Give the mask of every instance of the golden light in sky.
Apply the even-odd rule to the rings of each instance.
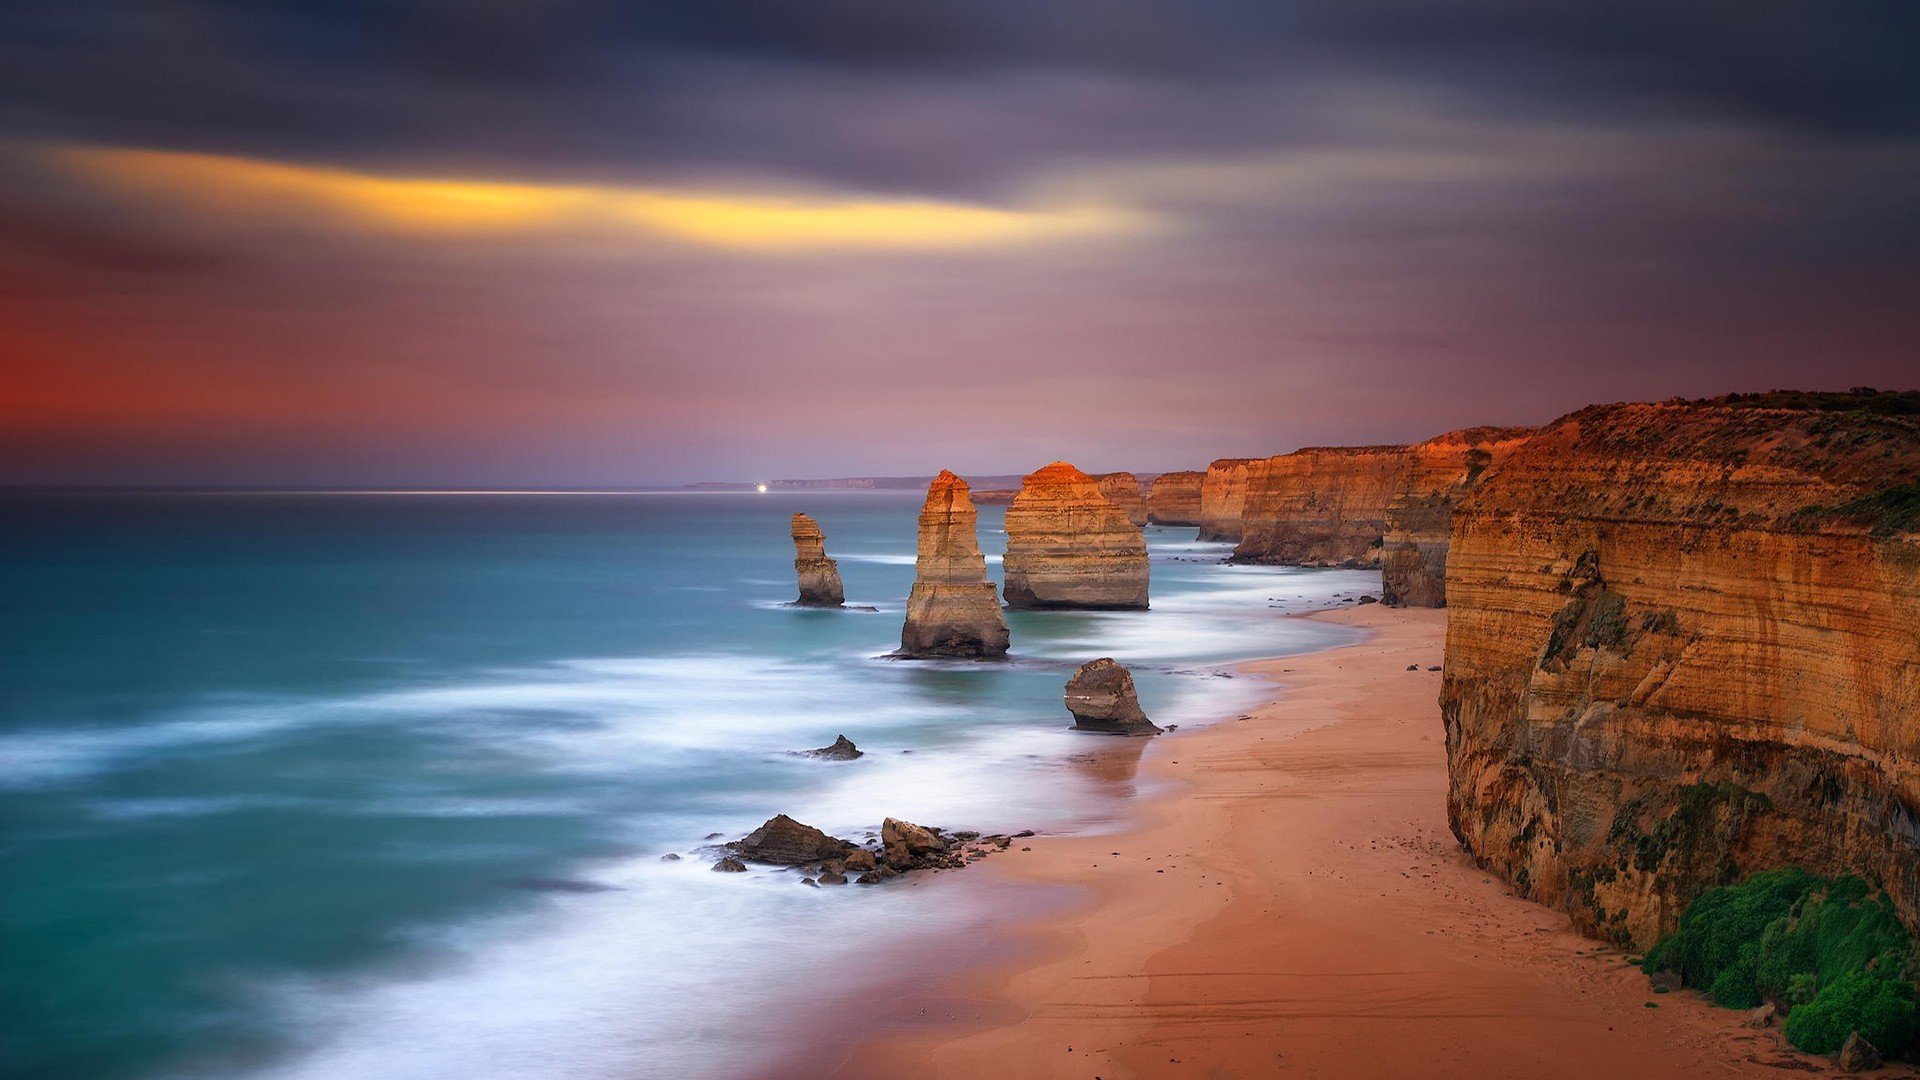
[[[1141,212],[1087,202],[1012,208],[925,199],[724,192],[615,185],[538,184],[462,178],[394,176],[237,157],[169,151],[68,146],[48,154],[66,172],[122,192],[224,214],[328,214],[365,229],[419,233],[470,233],[613,227],[693,245],[759,252],[796,252],[826,249],[931,250],[997,247],[1137,231],[1147,223]]]

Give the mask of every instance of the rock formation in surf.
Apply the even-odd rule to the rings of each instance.
[[[968,483],[949,471],[942,471],[932,483],[920,514],[916,578],[909,597],[899,656],[905,658],[961,657],[966,658],[996,657],[1006,654],[1010,637],[995,588],[985,575],[985,565],[977,537],[977,511],[970,500]]]
[[[1141,528],[1131,523],[1121,509],[1107,499],[1093,479],[1067,462],[1055,462],[1025,477],[1020,493],[1006,513],[1005,599],[1013,609],[1077,608],[1140,609],[1148,607],[1148,557]]]
[[[1254,459],[1224,458],[1212,462],[1207,469],[1202,485],[1199,541],[1236,542],[1240,540],[1248,468]]]
[[[1381,560],[1383,601],[1394,606],[1445,607],[1446,560],[1453,507],[1530,434],[1532,429],[1480,427],[1453,432],[1413,445],[1405,485],[1387,506]]]
[[[1377,567],[1384,541],[1386,506],[1404,487],[1413,456],[1406,446],[1314,447],[1249,463],[1240,539],[1232,559],[1240,563],[1359,568]]]
[[[1147,499],[1147,521],[1153,524],[1173,526],[1197,526],[1202,523],[1201,506],[1205,473],[1196,471],[1180,471],[1161,474],[1150,483]]]
[[[825,555],[823,533],[814,519],[803,513],[794,513],[791,519],[791,534],[795,547],[794,563],[799,585],[799,598],[795,603],[800,606],[837,607],[844,605],[844,589],[835,561]]]
[[[1162,730],[1152,723],[1140,708],[1132,678],[1128,669],[1109,658],[1099,658],[1080,667],[1066,684],[1064,699],[1068,711],[1074,716],[1076,729],[1123,735],[1151,735]]]
[[[784,814],[772,818],[741,840],[730,842],[725,846],[741,859],[770,864],[795,866],[844,857],[855,845],[831,836],[818,829],[799,822]]]
[[[1454,508],[1447,571],[1448,628],[1442,702],[1449,767],[1448,813],[1454,831],[1478,863],[1512,883],[1521,896],[1566,909],[1581,930],[1635,947],[1651,945],[1701,891],[1767,868],[1796,865],[1822,875],[1856,873],[1886,887],[1907,926],[1920,925],[1920,476],[1920,394],[1811,394],[1782,392],[1682,403],[1595,406],[1566,416],[1528,439]]]
[[[1138,526],[1147,524],[1147,507],[1141,484],[1131,472],[1116,472],[1092,476],[1102,494],[1111,502],[1122,510],[1131,524]]]

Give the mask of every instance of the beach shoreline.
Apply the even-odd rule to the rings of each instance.
[[[1521,899],[1469,861],[1446,827],[1444,745],[1437,704],[1446,612],[1370,605],[1298,615],[1366,630],[1362,642],[1237,666],[1276,685],[1260,707],[1158,740],[1139,760],[1138,786],[1151,792],[1129,806],[1130,821],[1116,831],[1033,838],[1006,856],[940,883],[957,891],[988,883],[1004,900],[1021,884],[1053,899],[1036,911],[1012,912],[977,946],[918,967],[907,957],[901,979],[834,1012],[859,1017],[862,1032],[771,1076],[918,1077],[1355,1076],[1687,1076],[1831,1070],[1829,1062],[1791,1052],[1773,1031],[1756,1030],[1691,993],[1655,994],[1624,953],[1572,932],[1565,915]]]

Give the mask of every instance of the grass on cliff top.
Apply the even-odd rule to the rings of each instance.
[[[1920,391],[1881,391],[1870,388],[1857,388],[1847,392],[1781,390],[1753,393],[1737,393],[1699,400],[1690,403],[1754,409],[1780,409],[1823,412],[1860,412],[1877,416],[1920,416]]]
[[[1649,952],[1641,967],[1650,974],[1678,970],[1685,984],[1701,989],[1720,1006],[1748,1009],[1770,1000],[1788,1010],[1784,1031],[1789,1043],[1810,1053],[1832,1053],[1856,1030],[1885,1053],[1900,1055],[1920,1039],[1920,1007],[1913,980],[1914,940],[1898,921],[1890,900],[1857,877],[1823,878],[1795,868],[1759,872],[1738,885],[1711,890],[1694,901],[1682,916],[1678,929]]]

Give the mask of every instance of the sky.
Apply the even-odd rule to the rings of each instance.
[[[0,25],[0,484],[587,486],[935,472],[1019,473],[1061,457],[1093,470],[1161,471],[1321,444],[1403,442],[1474,424],[1536,424],[1586,404],[1786,387],[1920,387],[1920,6],[1906,0],[1566,4],[1548,0],[1006,0],[8,0]]]

